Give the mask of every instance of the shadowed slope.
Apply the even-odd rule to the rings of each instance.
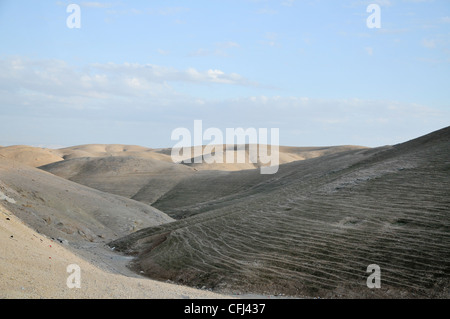
[[[43,171],[2,158],[0,158],[0,191],[5,197],[4,206],[36,230],[52,237],[59,237],[72,241],[100,241],[111,240],[142,228],[157,225],[173,220],[163,213],[152,207],[139,202],[86,187]]]
[[[245,292],[280,293],[303,296],[342,297],[433,297],[448,298],[450,266],[450,127],[420,138],[391,147],[366,150],[356,150],[283,165],[277,174],[261,182],[255,174],[253,185],[239,194],[213,199],[208,203],[204,191],[227,183],[227,179],[249,179],[248,172],[233,173],[215,180],[202,179],[199,183],[192,184],[190,188],[200,187],[198,196],[192,190],[189,209],[199,209],[203,213],[171,223],[142,230],[110,243],[121,250],[138,257],[133,267],[153,278],[171,280],[195,286],[206,286],[221,290],[240,290]],[[367,268],[371,264],[379,264],[382,275],[382,288],[374,290],[366,288]],[[173,201],[178,196],[173,192]]]
[[[111,157],[76,158],[40,167],[40,169],[44,170],[56,175],[87,186],[103,191],[135,199],[150,204],[186,177],[190,176],[195,173],[194,169],[184,166],[153,159],[136,157],[122,156],[109,156]]]
[[[296,162],[288,164],[281,165],[280,169],[276,174],[270,175],[261,175],[259,170],[245,170],[237,172],[217,171],[202,171],[191,177],[183,180],[174,187],[155,202],[152,205],[176,219],[185,218],[199,213],[228,205],[242,198],[255,195],[263,195],[273,191],[277,188],[281,188],[295,180],[293,176],[297,174],[294,168],[301,162]],[[326,155],[330,158],[338,157],[343,159],[347,158],[352,161],[359,159],[352,154],[365,154],[369,149],[360,147],[350,146],[337,146],[339,147],[307,148],[292,148],[292,151],[297,151],[304,159],[309,159],[321,157]],[[308,168],[315,172],[317,167],[312,166]],[[305,175],[301,178],[306,182]],[[310,178],[316,175],[312,175],[306,178]],[[348,157],[344,154],[350,154]]]
[[[247,163],[209,163],[176,164],[172,162],[170,149],[153,150],[137,146],[92,144],[79,146],[58,150],[66,160],[42,166],[38,168],[56,175],[95,189],[130,198],[149,204],[156,203],[170,211],[181,206],[190,205],[191,201],[188,195],[194,191],[198,196],[201,192],[190,188],[192,184],[202,187],[203,178],[211,181],[232,171],[238,171],[244,169],[252,169],[253,173],[243,173],[247,176],[255,176],[248,179],[239,178],[233,181],[242,184],[240,188],[247,188],[255,183],[254,178],[258,181],[262,179],[259,170],[254,170],[260,165],[250,163],[248,159],[248,144],[243,151],[246,155]],[[357,146],[339,146],[335,147],[308,147],[304,148],[288,147],[280,147],[280,163],[306,159],[356,149],[364,149]],[[215,193],[213,197],[226,195],[230,192],[241,192],[233,186],[228,191],[225,184],[221,186],[216,184],[211,190]],[[232,152],[234,156],[239,152],[234,149],[227,150],[225,146],[219,146],[224,148],[224,154]],[[182,213],[174,212],[173,216],[177,218],[185,217]],[[184,197],[175,196],[180,192],[184,193]],[[193,182],[183,183],[193,178]],[[172,201],[174,193],[176,200]],[[209,183],[204,183],[209,187]]]

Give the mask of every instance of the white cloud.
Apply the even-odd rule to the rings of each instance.
[[[372,146],[402,142],[407,136],[413,137],[419,126],[424,132],[448,125],[450,113],[427,106],[393,101],[352,99],[322,99],[293,96],[275,96],[259,95],[237,98],[211,99],[196,93],[188,94],[177,91],[175,82],[182,82],[183,86],[214,85],[251,85],[248,80],[235,73],[228,73],[216,68],[201,70],[190,68],[183,70],[153,65],[133,63],[116,64],[112,63],[90,65],[83,67],[75,67],[59,60],[28,60],[20,58],[0,59],[0,114],[4,120],[0,129],[1,144],[23,144],[38,143],[59,144],[92,143],[96,136],[102,136],[110,142],[121,142],[134,144],[170,146],[170,131],[181,125],[191,124],[194,119],[202,119],[208,127],[279,127],[282,143],[292,145],[356,144]],[[403,133],[393,141],[392,131]],[[160,132],[149,126],[149,122],[160,127]],[[84,141],[77,140],[78,133],[84,136]],[[90,126],[85,123],[100,123]],[[118,128],[117,133],[111,127]]]
[[[110,3],[98,2],[81,2],[81,6],[85,7],[96,8],[109,8],[113,6],[115,4]]]
[[[229,57],[231,49],[237,49],[241,47],[238,43],[231,41],[226,41],[222,42],[215,42],[213,48],[208,49],[202,48],[196,49],[198,50],[193,51],[188,54],[189,57],[201,57],[208,56],[225,57]]]
[[[442,17],[440,20],[440,22],[444,23],[448,24],[446,23],[450,23],[450,16],[444,16],[446,17]]]
[[[185,7],[181,7],[177,6],[178,7],[172,7],[150,8],[137,9],[135,8],[128,8],[113,10],[107,10],[106,12],[111,15],[148,15],[171,16],[176,16],[190,11],[190,9]],[[183,20],[177,19],[176,22],[179,22]],[[91,8],[96,6],[91,4]],[[103,6],[103,8],[109,8],[110,7]]]
[[[434,2],[434,0],[403,0],[403,2],[416,3],[423,3],[430,2]]]
[[[233,48],[240,48],[240,45],[238,43],[231,41],[227,41],[223,42],[219,42],[215,43],[216,47],[224,49]]]
[[[196,50],[189,53],[188,56],[193,57],[200,57],[204,56],[213,55],[213,51],[202,48],[200,48]]]
[[[189,68],[185,70],[181,70],[149,64],[128,63],[120,64],[109,63],[105,64],[92,64],[93,69],[102,71],[115,77],[138,77],[143,81],[149,83],[180,82],[196,83],[200,84],[217,83],[222,83],[246,86],[258,85],[235,73],[230,73],[228,74],[220,70],[214,70],[200,71],[193,68]]]
[[[265,45],[272,47],[275,47],[280,46],[279,39],[279,34],[278,34],[275,32],[266,32],[264,38],[266,39],[259,42],[262,44]]]
[[[167,7],[159,9],[158,8],[157,13],[160,15],[173,15],[190,11],[190,9],[185,7]]]
[[[282,5],[284,6],[288,6],[289,7],[293,6],[293,5],[295,1],[296,0],[284,0],[286,1],[282,1]]]
[[[166,56],[170,54],[170,51],[165,50],[161,49],[158,49],[157,52],[162,55],[165,55]]]
[[[278,13],[278,11],[270,8],[264,7],[266,8],[261,8],[256,11],[256,14],[267,15],[274,15]]]
[[[382,7],[388,7],[392,6],[392,2],[389,0],[356,0],[358,1],[354,1],[348,6],[352,7],[363,6],[367,6],[371,4],[377,4],[381,6]]]
[[[194,68],[183,70],[147,64],[129,63],[117,64],[113,63],[99,64],[92,64],[81,68],[72,66],[60,60],[31,60],[19,58],[0,59],[0,103],[3,107],[3,111],[8,107],[18,110],[36,111],[40,109],[44,111],[55,110],[96,110],[116,106],[120,108],[121,103],[144,107],[145,103],[153,105],[167,105],[196,103],[197,97],[190,97],[177,91],[174,87],[178,82],[193,86],[204,85],[223,85],[258,86],[258,84],[250,81],[236,73],[228,73],[218,69],[198,70]]]
[[[432,48],[436,48],[436,40],[432,39],[423,39],[422,42],[422,46],[424,46],[424,47],[432,49]]]

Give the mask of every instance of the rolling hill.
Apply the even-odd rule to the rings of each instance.
[[[129,266],[136,276],[144,275],[151,278],[196,287],[204,287],[221,293],[282,294],[299,297],[360,298],[448,298],[450,282],[450,126],[443,129],[398,145],[373,148],[349,146],[305,148],[299,147],[280,147],[280,167],[275,175],[262,175],[255,164],[172,163],[171,149],[152,149],[140,146],[111,144],[90,144],[54,150],[23,146],[0,147],[0,204],[39,233],[64,243],[77,254],[106,268],[122,272],[124,262],[133,259]],[[367,266],[377,264],[381,269],[381,289],[370,289],[366,286]],[[222,154],[244,152],[248,157],[248,145],[243,152],[223,146]],[[118,258],[116,252],[127,255]]]
[[[0,157],[4,158],[34,167],[38,167],[43,165],[65,160],[57,150],[47,149],[22,145],[16,145],[14,146],[0,147]]]
[[[2,201],[3,205],[27,224],[39,232],[55,238],[60,238],[73,242],[89,241],[94,242],[112,240],[138,229],[172,221],[170,217],[149,205],[119,196],[99,191],[59,177],[41,170],[0,157],[0,191],[5,197],[11,199]]]
[[[207,174],[198,174],[177,184],[172,190],[155,202],[154,206],[180,220],[141,230],[110,243],[116,249],[136,257],[131,267],[153,278],[173,281],[196,287],[206,286],[218,291],[234,291],[301,296],[376,298],[449,297],[450,249],[450,126],[419,138],[398,145],[369,149],[355,149],[282,165],[277,174],[264,176],[256,170],[236,172],[223,172],[213,177]],[[380,289],[370,289],[366,287],[367,267],[375,263],[381,267],[382,285]]]
[[[123,156],[111,156],[107,157],[86,157],[69,159],[39,167],[43,170],[86,186],[110,193],[138,200],[150,204],[152,203],[182,180],[194,174],[195,170],[184,165],[180,165],[150,158]]]
[[[171,198],[171,191],[176,187],[175,193],[180,190],[184,192],[194,191],[180,188],[184,182],[193,178],[201,180],[205,178],[212,180],[235,171],[252,170],[251,174],[245,174],[260,177],[258,166],[248,161],[248,144],[244,152],[247,159],[245,163],[226,163],[226,154],[231,151],[235,157],[240,151],[223,146],[224,163],[186,163],[176,164],[172,162],[171,149],[162,149],[156,150],[133,146],[92,144],[57,150],[65,160],[41,166],[39,168],[56,175],[95,189],[130,198],[149,204],[153,204],[165,196]],[[337,146],[335,147],[279,147],[280,163],[287,163],[355,149],[367,149],[357,146]],[[247,184],[252,184],[253,180],[238,179]],[[220,185],[215,185],[215,192],[219,193],[217,189]],[[164,198],[159,204],[168,202]],[[188,154],[195,154],[192,150]],[[185,159],[191,158],[187,155]]]

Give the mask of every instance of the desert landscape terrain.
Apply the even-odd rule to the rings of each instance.
[[[280,167],[275,175],[262,175],[254,163],[173,163],[170,148],[154,149],[132,145],[92,144],[56,149],[22,146],[0,147],[0,244],[0,298],[221,298],[240,295],[339,298],[449,298],[450,269],[450,126],[401,144],[371,148],[359,146],[297,147],[279,146]],[[66,266],[78,264],[82,271],[82,289],[68,289]],[[381,289],[368,289],[366,267],[371,264],[380,265],[382,277]],[[223,154],[240,151],[222,146]],[[248,144],[243,152],[248,156]]]

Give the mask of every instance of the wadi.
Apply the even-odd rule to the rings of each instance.
[[[275,174],[261,174],[258,161],[226,161],[242,153],[249,159],[250,146],[236,147],[220,146],[224,162],[188,159],[178,162],[171,160],[172,148],[150,148],[136,145],[92,144],[55,149],[33,147],[24,145],[0,147],[0,298],[226,298],[246,295],[305,298],[450,298],[450,126],[399,144],[376,147],[353,146],[305,147],[278,146],[279,166]],[[375,286],[367,283],[374,275],[367,269],[376,264],[379,277]],[[68,277],[80,280],[78,284],[68,285]],[[190,312],[204,311],[191,305]]]

